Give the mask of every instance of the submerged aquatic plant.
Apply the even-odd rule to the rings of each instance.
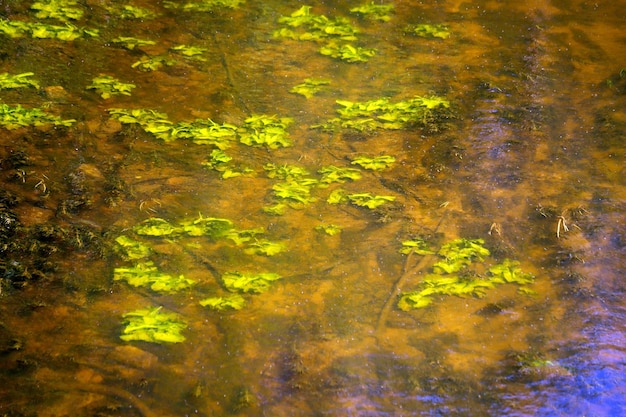
[[[310,40],[337,39],[345,41],[352,41],[356,40],[357,29],[351,25],[347,19],[339,17],[332,19],[322,15],[318,15],[311,13],[312,7],[304,5],[289,16],[281,16],[278,21],[286,26],[274,32],[274,37],[282,37],[300,40]]]
[[[438,117],[447,114],[450,104],[445,98],[434,96],[428,97],[416,97],[405,101],[391,102],[388,98],[384,98],[362,102],[354,102],[343,100],[336,101],[341,107],[337,109],[339,116],[324,123],[313,127],[333,131],[341,128],[362,131],[372,131],[378,129],[388,129],[393,130],[409,128],[413,126],[425,126]]]
[[[40,19],[50,18],[60,20],[64,22],[71,20],[79,20],[83,15],[83,9],[78,7],[78,2],[74,0],[45,0],[43,1],[36,1],[31,5],[31,9],[36,11],[35,16]]]
[[[124,235],[119,235],[115,240],[118,245],[116,249],[118,253],[121,253],[123,257],[130,260],[134,260],[141,259],[149,257],[152,252],[151,248],[143,243],[130,238]]]
[[[332,183],[344,183],[347,181],[355,181],[361,179],[361,171],[357,169],[353,168],[345,167],[338,167],[332,165],[326,166],[319,169],[318,173],[322,175],[320,182],[320,186],[326,186]]]
[[[177,62],[167,56],[146,56],[137,61],[131,65],[132,68],[136,68],[142,71],[147,72],[155,71],[159,69],[164,66],[172,66]]]
[[[133,230],[136,234],[150,236],[167,236],[180,233],[183,230],[179,227],[176,227],[172,225],[164,219],[158,218],[150,218],[145,220],[139,224],[133,227]]]
[[[376,54],[376,50],[371,48],[356,47],[350,44],[338,44],[335,42],[331,42],[320,48],[319,52],[323,55],[342,60],[351,63],[362,62],[366,62]]]
[[[6,73],[0,74],[0,89],[13,89],[33,87],[39,89],[39,84],[37,81],[30,78],[35,74],[31,72],[28,72],[19,74],[13,75]]]
[[[535,278],[530,274],[522,272],[519,266],[519,262],[506,259],[499,264],[490,267],[487,274],[479,274],[476,268],[470,269],[472,265],[478,262],[482,263],[490,254],[482,239],[456,239],[443,245],[437,253],[440,260],[433,265],[432,272],[421,281],[417,290],[402,293],[398,302],[398,307],[405,311],[426,307],[433,303],[436,296],[483,297],[487,294],[487,290],[492,289],[499,285],[513,283],[524,286],[533,282]],[[403,242],[403,248],[399,251],[405,254],[414,253],[421,255],[428,255],[433,254],[424,241],[418,239]]]
[[[229,296],[223,297],[212,297],[204,299],[198,302],[201,305],[218,311],[231,310],[238,310],[242,309],[245,305],[245,301],[244,297],[238,294],[234,294]]]
[[[14,106],[10,106],[6,104],[0,104],[0,125],[10,130],[31,126],[42,126],[46,125],[63,126],[69,127],[77,121],[73,119],[64,120],[49,114],[38,108],[26,109],[19,105]]]
[[[377,20],[385,22],[389,21],[391,18],[390,13],[392,13],[395,7],[391,4],[383,5],[385,4],[376,4],[373,2],[356,7],[352,8],[351,7],[350,12],[360,15],[372,20]]]
[[[222,275],[222,280],[226,289],[233,292],[250,293],[262,293],[267,291],[270,287],[272,282],[282,278],[281,276],[275,273],[259,273],[255,274],[251,273],[228,272]]]
[[[418,24],[408,28],[406,31],[407,32],[420,37],[433,38],[447,39],[450,35],[449,26],[442,24]]]
[[[100,32],[96,29],[81,29],[67,22],[64,26],[50,25],[45,23],[16,21],[0,20],[0,33],[15,38],[29,35],[33,38],[46,39],[56,39],[66,41],[72,41],[84,36],[93,37],[98,37]]]
[[[326,225],[319,225],[315,227],[315,230],[322,232],[330,236],[333,236],[338,234],[342,232],[342,227],[334,224],[328,224]]]
[[[120,36],[111,40],[111,42],[115,45],[121,46],[129,50],[133,50],[138,47],[152,45],[156,45],[156,42],[151,40],[146,40],[133,37],[126,37]]]
[[[238,8],[241,4],[245,3],[245,0],[201,0],[182,4],[170,1],[164,1],[163,3],[164,7],[169,8],[175,8],[180,9],[184,11],[197,12],[209,12],[217,8]]]
[[[130,285],[136,287],[146,287],[156,292],[173,293],[189,288],[195,284],[195,281],[184,277],[182,274],[177,277],[161,272],[152,262],[148,261],[131,267],[119,267],[114,269],[114,281],[124,280]]]
[[[395,157],[387,155],[382,155],[374,157],[360,156],[353,159],[351,164],[355,165],[359,165],[365,169],[372,170],[376,171],[383,170],[390,167],[396,161]]]
[[[171,48],[171,52],[172,51],[185,57],[193,60],[200,61],[207,61],[203,56],[207,51],[207,49],[193,46],[183,45],[178,45]]]
[[[323,89],[323,87],[330,84],[330,81],[325,79],[318,79],[306,78],[303,83],[299,84],[288,90],[292,93],[299,94],[307,98],[307,99],[312,97]]]
[[[131,90],[136,87],[134,84],[127,83],[123,83],[113,77],[106,75],[100,75],[102,76],[96,77],[92,80],[92,84],[85,88],[96,90],[99,95],[104,99],[109,98],[114,95],[124,95],[131,96]]]
[[[289,118],[280,118],[275,115],[270,116],[266,115],[253,115],[245,120],[242,128],[238,132],[240,142],[246,145],[255,147],[264,146],[273,149],[292,146],[291,140],[286,129],[289,125],[293,123],[293,119]]]
[[[186,339],[181,332],[187,328],[187,324],[175,313],[162,310],[162,306],[155,308],[148,308],[136,310],[123,315],[123,325],[125,326],[120,337],[123,341],[142,341],[154,343],[180,343]]]

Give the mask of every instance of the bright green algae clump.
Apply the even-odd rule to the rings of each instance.
[[[402,293],[397,306],[404,311],[426,307],[432,304],[435,296],[452,295],[462,297],[474,296],[479,298],[485,296],[488,290],[502,284],[513,283],[523,286],[534,282],[534,278],[531,274],[525,273],[519,268],[519,262],[505,259],[500,263],[489,268],[486,275],[479,274],[472,266],[485,260],[490,254],[482,239],[457,239],[443,245],[437,254],[441,259],[433,265],[432,272],[425,277],[420,284],[418,290]],[[414,253],[421,255],[429,255],[433,253],[424,242],[418,239],[403,242],[403,247],[400,252],[406,254]],[[530,293],[525,287],[521,287],[519,292]]]
[[[416,97],[405,101],[391,102],[388,98],[384,98],[362,102],[354,102],[343,100],[336,101],[341,107],[337,109],[338,118],[331,119],[324,123],[313,127],[331,131],[335,131],[339,129],[351,129],[359,131],[373,131],[377,129],[385,129],[394,130],[428,126],[440,118],[448,116],[450,105],[449,101],[441,97],[432,96],[430,97]]]
[[[163,311],[161,307],[136,310],[123,315],[123,325],[125,326],[120,337],[123,341],[142,341],[156,343],[179,343],[185,340],[182,331],[187,327],[186,323],[179,318],[177,314],[171,312]]]

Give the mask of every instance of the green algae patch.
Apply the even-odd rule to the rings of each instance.
[[[218,8],[226,8],[235,9],[245,2],[245,0],[201,0],[199,1],[191,2],[180,4],[176,2],[168,1],[163,2],[164,7],[174,9],[190,12],[210,12]]]
[[[49,114],[38,108],[27,109],[22,107],[21,105],[12,106],[5,104],[0,104],[0,125],[10,130],[31,126],[43,126],[47,125],[62,126],[68,127],[74,124],[77,121],[73,119],[64,120]]]
[[[301,95],[307,98],[307,99],[311,98],[318,93],[323,90],[324,86],[329,85],[331,81],[324,79],[318,79],[306,78],[303,82],[295,86],[289,90],[292,93]]]
[[[77,20],[83,17],[83,9],[76,6],[79,6],[78,2],[74,0],[46,0],[44,1],[36,1],[31,6],[31,10],[35,10],[35,16],[39,19],[44,19],[48,18],[55,19],[65,22],[69,20]]]
[[[402,293],[397,304],[400,309],[405,311],[427,307],[437,299],[443,296],[472,297],[481,298],[487,295],[488,290],[493,289],[502,284],[516,284],[526,291],[519,291],[527,294],[533,292],[525,286],[534,282],[534,276],[528,273],[524,273],[519,266],[519,262],[505,259],[500,263],[489,267],[486,274],[479,272],[484,261],[490,254],[482,239],[457,239],[443,245],[436,255],[441,259],[433,265],[432,272],[426,275],[416,290]],[[400,252],[407,255],[413,253],[424,256],[433,254],[426,242],[417,239],[403,242]]]
[[[38,82],[31,78],[35,73],[29,72],[19,74],[12,75],[5,73],[0,74],[0,89],[11,89],[28,88],[30,87],[38,89],[40,87]]]
[[[113,77],[106,75],[103,75],[93,78],[91,85],[85,88],[95,90],[103,99],[107,99],[115,95],[122,95],[131,96],[131,90],[137,86],[134,84],[128,83],[124,83]]]
[[[232,295],[224,297],[212,297],[201,300],[199,304],[204,307],[208,307],[214,310],[219,311],[236,310],[240,310],[244,307],[246,302],[243,296],[237,294]]]
[[[410,27],[406,29],[406,32],[419,37],[432,38],[447,39],[450,35],[449,26],[442,24],[418,24]]]
[[[346,43],[342,44],[334,42],[329,42],[318,51],[323,55],[351,63],[366,62],[372,57],[376,55],[376,50],[371,48],[365,48]]]
[[[281,276],[275,273],[258,273],[258,274],[234,272],[228,272],[222,275],[222,280],[225,288],[231,292],[248,293],[254,293],[258,294],[266,292],[271,287],[271,283],[282,278]]]
[[[156,45],[156,42],[151,40],[137,38],[133,37],[128,37],[120,36],[111,40],[111,42],[115,45],[129,50],[133,50],[143,46],[147,46]]]
[[[122,324],[125,326],[120,337],[123,341],[143,341],[153,343],[180,343],[186,339],[182,333],[188,326],[176,313],[165,311],[161,307],[140,309],[124,314]]]
[[[376,171],[380,171],[388,168],[394,164],[397,158],[387,155],[382,155],[374,157],[361,156],[354,158],[351,162],[351,164],[360,166],[365,169]]]
[[[436,96],[428,97],[415,97],[411,99],[392,103],[388,98],[384,98],[361,102],[355,102],[344,100],[335,101],[340,107],[336,109],[339,117],[331,119],[324,123],[312,127],[330,131],[336,131],[342,129],[348,129],[360,131],[373,131],[379,129],[395,130],[416,127],[424,127],[436,123],[438,119],[448,116],[450,111],[450,102],[444,98]]]
[[[114,269],[114,281],[124,280],[130,285],[136,287],[146,287],[156,292],[171,293],[175,293],[190,288],[195,284],[195,280],[187,279],[183,275],[173,276],[162,272],[151,262],[144,262],[131,267],[122,267]]]
[[[238,131],[239,138],[240,142],[246,145],[254,147],[260,147],[265,146],[271,149],[277,149],[283,147],[288,147],[292,145],[289,135],[286,129],[289,125],[293,123],[293,119],[285,117],[281,118],[275,115],[253,115],[245,120],[243,126]]]
[[[376,4],[373,2],[356,7],[352,8],[351,7],[350,12],[371,20],[387,22],[391,19],[391,14],[394,10],[394,6],[390,4]]]
[[[124,235],[120,235],[114,240],[117,244],[116,251],[124,258],[130,260],[135,260],[142,259],[146,258],[150,256],[152,252],[151,248],[143,243],[135,240]]]

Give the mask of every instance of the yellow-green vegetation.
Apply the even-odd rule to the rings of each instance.
[[[171,51],[191,60],[202,61],[207,61],[203,56],[207,51],[207,49],[193,46],[183,45],[178,45],[171,48]]]
[[[320,181],[320,186],[326,186],[332,183],[344,183],[347,181],[355,181],[361,179],[361,171],[357,169],[353,168],[345,167],[338,167],[332,165],[326,166],[319,169],[318,173],[322,175]]]
[[[42,1],[36,1],[31,5],[31,9],[36,11],[35,16],[40,19],[53,18],[65,22],[69,20],[79,20],[83,15],[83,9],[79,7],[78,1],[73,0],[46,0]]]
[[[307,98],[307,99],[312,97],[316,94],[320,92],[325,86],[330,84],[329,80],[322,79],[318,79],[306,78],[303,83],[297,85],[292,88],[290,92],[301,95]]]
[[[123,19],[152,19],[158,16],[157,14],[148,9],[141,7],[130,5],[108,5],[110,6],[105,6],[106,10],[116,17]]]
[[[395,163],[396,159],[395,157],[387,155],[381,155],[374,157],[361,156],[354,158],[351,162],[351,164],[358,165],[365,169],[377,171],[386,169]]]
[[[6,73],[0,74],[0,89],[13,89],[33,87],[39,89],[39,84],[37,81],[30,78],[35,74],[31,72],[28,72],[19,74],[13,75]]]
[[[279,242],[274,242],[264,239],[257,239],[251,242],[248,242],[247,247],[244,249],[244,253],[249,254],[261,255],[266,256],[273,256],[286,250],[286,244]]]
[[[275,273],[250,273],[228,272],[222,275],[222,280],[226,289],[232,292],[247,293],[257,293],[257,294],[265,292],[270,288],[272,282],[282,278],[281,276]]]
[[[223,150],[230,146],[229,142],[237,137],[237,126],[226,124],[218,124],[209,119],[198,119],[192,122],[181,122],[176,124],[170,121],[167,115],[150,109],[131,109],[113,108],[108,110],[111,118],[118,121],[123,124],[138,124],[142,129],[158,138],[167,142],[179,139],[183,139],[190,140],[197,144],[209,144]]]
[[[350,12],[360,15],[368,19],[372,20],[376,20],[386,22],[390,20],[391,18],[390,14],[395,10],[393,5],[376,4],[372,2],[350,9]]]
[[[418,239],[407,240],[402,242],[402,248],[398,251],[401,253],[407,255],[414,253],[418,255],[428,255],[435,254],[435,252],[431,250],[429,244],[425,240],[417,238]]]
[[[130,238],[124,235],[119,235],[115,240],[117,244],[116,251],[124,258],[130,260],[134,260],[146,258],[150,256],[152,252],[149,246],[143,243]]]
[[[176,313],[165,311],[160,307],[155,308],[148,308],[136,310],[123,315],[123,320],[122,324],[125,326],[120,337],[123,341],[142,341],[154,343],[178,343],[183,342],[186,338],[181,334],[188,326]]]
[[[204,299],[199,302],[200,305],[219,311],[230,310],[241,310],[245,305],[245,301],[244,297],[238,294],[233,294],[233,295],[222,297],[212,297]]]
[[[358,31],[346,18],[338,17],[331,19],[323,15],[318,15],[311,13],[311,6],[305,5],[290,15],[280,17],[278,22],[285,26],[274,32],[274,37],[308,41],[322,41],[327,44],[319,49],[321,54],[349,62],[366,62],[371,56],[375,55],[375,50],[351,45],[345,42],[356,41]]]
[[[295,209],[301,209],[305,206],[317,200],[311,194],[311,189],[313,184],[303,182],[295,180],[288,180],[288,181],[277,183],[272,186],[272,189],[275,197],[288,206]]]
[[[188,289],[194,285],[196,281],[185,278],[182,274],[176,277],[162,272],[151,262],[146,262],[137,264],[131,267],[119,267],[114,269],[114,281],[124,280],[130,285],[136,287],[146,287],[156,292],[173,293]]]
[[[279,18],[278,22],[286,26],[274,32],[274,36],[302,40],[315,40],[338,39],[345,41],[352,41],[356,40],[357,29],[349,23],[347,19],[339,17],[331,19],[323,15],[318,15],[311,13],[312,7],[304,5],[289,16],[283,16]]]
[[[393,130],[410,128],[415,126],[422,127],[427,125],[438,119],[448,115],[450,103],[442,97],[432,96],[430,97],[416,97],[408,100],[392,103],[388,98],[384,98],[363,102],[354,102],[343,100],[336,101],[341,107],[336,110],[339,116],[319,125],[313,127],[331,131],[342,129],[350,129],[360,131],[373,131],[377,129],[388,129]]]
[[[253,115],[244,121],[243,125],[238,131],[239,138],[240,142],[246,145],[255,147],[264,146],[271,149],[291,146],[291,140],[286,129],[289,125],[293,123],[293,119],[285,117],[281,118],[275,115]]]
[[[135,48],[143,46],[156,45],[155,41],[136,38],[134,37],[128,37],[120,36],[111,40],[114,45],[123,47],[129,50],[134,50]]]
[[[241,4],[245,3],[245,0],[198,0],[200,1],[190,2],[182,4],[170,1],[164,1],[163,4],[165,8],[179,9],[184,11],[195,12],[208,12],[212,11],[216,8],[232,8],[230,9],[238,8]]]
[[[255,174],[253,169],[246,167],[232,167],[230,163],[229,163],[233,158],[229,156],[221,149],[214,149],[211,153],[208,161],[200,163],[205,167],[222,173],[221,174],[222,179],[225,179],[242,176],[250,176]]]
[[[445,39],[450,36],[449,27],[443,24],[419,24],[410,27],[405,31],[416,36],[428,38],[436,38]]]
[[[333,236],[338,234],[342,232],[342,227],[339,226],[334,224],[329,224],[325,225],[319,225],[315,227],[315,230],[326,234],[330,236]]]
[[[10,130],[31,126],[42,126],[46,125],[63,126],[69,127],[77,121],[73,119],[63,120],[55,116],[49,114],[38,108],[28,109],[24,108],[20,105],[12,106],[5,104],[0,104],[0,125]]]
[[[172,59],[167,56],[147,56],[142,58],[138,61],[134,62],[130,67],[138,69],[141,71],[148,72],[159,70],[162,66],[171,66],[177,63]]]
[[[32,38],[47,39],[56,39],[66,41],[72,41],[82,37],[98,37],[100,32],[96,29],[83,29],[66,22],[64,26],[52,25],[35,22],[27,22],[12,20],[13,21],[0,20],[0,33],[11,37],[16,38],[30,35]]]
[[[376,50],[371,48],[356,47],[350,44],[339,44],[335,42],[329,42],[319,50],[322,55],[328,56],[348,62],[354,63],[355,62],[366,62],[376,54]]]
[[[101,75],[101,76],[93,78],[91,85],[85,88],[95,90],[103,99],[107,99],[115,95],[124,95],[131,96],[131,90],[136,87],[134,84],[120,82],[118,79],[107,75]]]
[[[373,195],[369,193],[355,193],[351,194],[342,189],[335,189],[329,196],[327,200],[328,204],[335,204],[350,203],[357,206],[372,209],[377,208],[387,203],[395,201],[396,196],[389,196]]]
[[[398,302],[398,307],[405,311],[427,307],[435,301],[435,297],[449,296],[470,297],[484,297],[488,290],[492,289],[499,285],[511,283],[523,286],[533,283],[535,278],[530,274],[524,273],[519,266],[519,262],[505,259],[500,263],[489,267],[487,274],[480,272],[485,268],[483,263],[490,254],[482,239],[457,239],[442,245],[437,254],[439,260],[433,265],[432,270],[420,283],[417,290],[402,293]],[[433,253],[422,239],[403,241],[401,253],[408,254],[429,255]]]

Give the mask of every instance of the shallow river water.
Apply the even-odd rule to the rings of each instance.
[[[82,0],[6,1],[0,3],[0,415],[6,416],[617,416],[626,414],[626,223],[626,37],[625,1],[345,1]]]

